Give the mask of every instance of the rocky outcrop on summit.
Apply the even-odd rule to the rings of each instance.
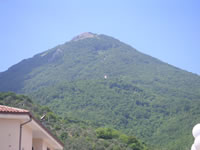
[[[90,32],[87,32],[83,33],[73,38],[71,41],[76,41],[88,38],[92,38],[97,36],[97,35]]]

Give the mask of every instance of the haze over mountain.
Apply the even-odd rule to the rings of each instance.
[[[41,53],[36,55],[32,58],[26,59],[11,67],[7,71],[0,73],[0,91],[13,91],[19,93],[23,93],[28,95],[41,104],[47,105],[55,112],[61,116],[71,116],[83,120],[91,121],[98,126],[111,126],[117,129],[122,130],[128,134],[132,134],[136,135],[144,140],[149,144],[171,149],[190,148],[192,140],[191,130],[194,124],[199,121],[200,111],[198,107],[200,103],[200,77],[196,75],[167,64],[157,59],[142,53],[130,46],[114,38],[104,35],[99,35],[88,32],[75,37],[70,41]]]

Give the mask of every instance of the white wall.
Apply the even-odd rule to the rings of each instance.
[[[41,139],[33,139],[33,144],[34,150],[43,150],[43,143]]]
[[[19,148],[19,142],[20,124],[21,122],[19,120],[13,119],[4,119],[0,118],[0,150],[18,150]],[[22,148],[25,148],[21,150],[32,150],[32,130],[27,127],[26,128],[26,124],[22,129]]]
[[[21,145],[22,150],[32,150],[32,130],[28,127],[25,125],[22,127],[22,147]]]
[[[20,122],[16,120],[1,119],[0,117],[0,144],[1,150],[18,150],[19,148],[19,136]]]
[[[50,146],[51,145],[45,142],[43,142],[43,150],[47,150],[48,147],[50,150],[55,150]]]
[[[49,150],[54,150],[52,147],[43,140],[41,139],[33,139],[33,144],[34,150],[47,150],[47,147],[51,149]]]

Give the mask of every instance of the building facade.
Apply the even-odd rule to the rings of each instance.
[[[52,135],[50,131],[43,126],[28,110],[20,109],[17,108],[0,105],[0,150],[63,150],[63,145],[56,137]]]

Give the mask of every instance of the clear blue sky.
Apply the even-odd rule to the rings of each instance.
[[[31,57],[38,53],[70,40],[75,36],[83,32],[87,32],[87,31],[99,34],[104,34],[112,36],[132,46],[142,52],[148,54],[168,63],[188,71],[195,73],[200,74],[200,0],[0,0],[0,72],[5,70],[12,65],[17,63],[23,59]]]

